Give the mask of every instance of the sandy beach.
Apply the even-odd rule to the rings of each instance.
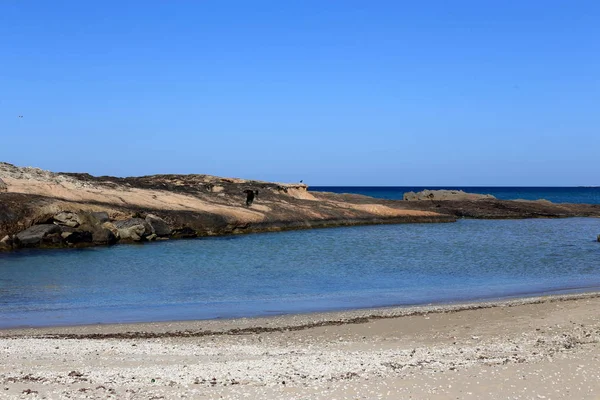
[[[180,398],[271,399],[479,399],[600,399],[600,293],[543,297],[483,303],[405,308],[392,308],[221,321],[194,321],[9,330],[0,331],[0,398],[99,398],[160,399]]]

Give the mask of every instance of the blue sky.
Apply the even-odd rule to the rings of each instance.
[[[600,2],[594,1],[326,1],[61,1],[43,2],[7,0],[0,2],[0,160],[47,169],[122,176],[161,173],[201,173],[278,181],[303,181],[315,185],[600,185]]]

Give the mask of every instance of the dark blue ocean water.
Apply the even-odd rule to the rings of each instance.
[[[466,220],[445,224],[410,224],[338,228],[176,241],[75,250],[25,251],[0,255],[0,327],[62,325],[99,323],[223,318],[397,305],[438,303],[600,289],[600,244],[594,240],[600,232],[600,219],[575,218],[498,221],[492,220]]]
[[[577,203],[600,204],[600,187],[455,187],[451,186],[443,187],[405,187],[381,186],[377,187],[359,186],[315,186],[308,189],[312,191],[322,191],[338,193],[352,193],[365,195],[378,198],[397,200],[402,200],[404,192],[412,191],[417,192],[426,189],[436,190],[441,189],[462,190],[466,192],[484,194],[490,194],[499,199],[508,200],[514,200],[518,199],[533,200],[543,199],[557,203]]]

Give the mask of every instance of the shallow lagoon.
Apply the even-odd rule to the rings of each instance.
[[[32,250],[0,255],[0,327],[64,325],[77,324],[224,318],[386,306],[457,302],[563,292],[591,291],[600,288],[600,244],[594,241],[600,230],[600,219],[574,218],[570,219],[503,220],[461,220],[456,223],[388,225],[338,228],[176,241],[75,250]]]

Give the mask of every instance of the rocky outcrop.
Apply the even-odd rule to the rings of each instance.
[[[88,231],[76,231],[70,232],[61,232],[61,236],[68,245],[74,245],[91,244],[94,242],[92,233]]]
[[[51,224],[41,224],[32,226],[21,232],[17,233],[15,243],[21,247],[38,247],[43,243],[50,246],[59,245],[62,241],[61,230],[57,225]]]
[[[53,216],[54,224],[70,227],[75,227],[80,226],[81,222],[78,215],[72,212],[61,212]]]
[[[167,224],[164,220],[157,216],[152,214],[148,214],[145,219],[146,223],[150,226],[152,234],[156,235],[156,237],[167,237],[171,235],[172,231],[171,227]]]
[[[0,178],[0,192],[7,192],[8,188],[5,182]]]
[[[149,235],[153,234],[151,226],[143,219],[139,218],[132,218],[127,220],[121,221],[115,221],[114,224],[118,231],[118,235],[121,240],[141,241],[146,239]]]
[[[450,200],[454,201],[491,200],[495,200],[494,196],[487,194],[482,194],[468,193],[461,190],[424,190],[420,192],[408,192],[403,195],[403,201],[445,201]]]
[[[96,226],[91,230],[92,236],[92,243],[99,245],[111,245],[117,243],[119,239],[117,229],[111,223],[105,222],[100,226]]]
[[[496,200],[487,195],[483,199],[463,193],[439,194],[435,192],[415,195],[430,201],[397,201],[376,199],[361,195],[308,192],[306,184],[286,184],[199,175],[160,175],[130,178],[96,177],[86,174],[59,174],[34,168],[21,168],[0,162],[0,177],[7,185],[7,191],[0,194],[0,250],[9,250],[24,247],[76,247],[114,244],[120,242],[141,242],[158,240],[338,226],[424,222],[452,222],[459,218],[519,218],[589,216],[600,216],[600,205],[559,205],[548,202],[521,202]],[[246,190],[259,193],[250,206],[246,206]]]
[[[8,250],[16,248],[53,247],[77,247],[99,245],[108,245],[116,243],[118,239],[117,235],[105,225],[111,223],[102,223],[103,218],[97,219],[95,213],[62,211],[49,217],[45,216],[40,217],[40,223],[36,223],[28,228],[18,232],[14,235],[5,235],[0,242],[0,250]],[[115,233],[118,230],[113,226]]]

